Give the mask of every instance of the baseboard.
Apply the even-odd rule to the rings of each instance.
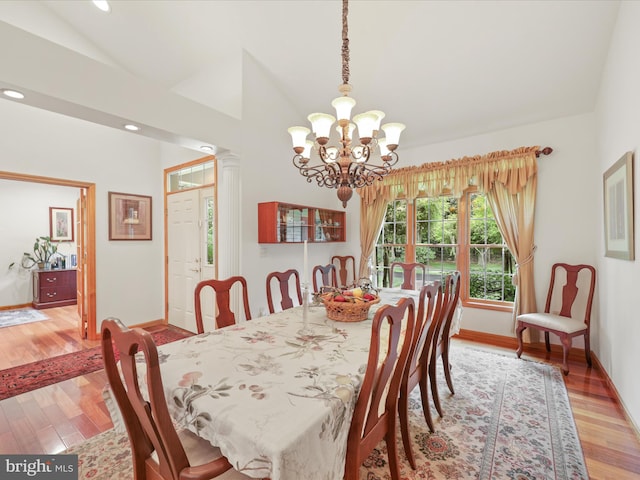
[[[640,440],[640,430],[629,413],[629,412],[621,398],[613,382],[599,360],[595,354],[591,353],[592,361],[602,374],[608,387],[612,392],[614,397],[616,398],[622,409],[627,420],[631,426],[635,433],[637,438]]]
[[[130,328],[138,328],[147,329],[152,328],[158,326],[166,327],[167,326],[167,322],[163,319],[157,319],[159,320],[155,320],[147,322],[131,325]]]
[[[24,308],[32,307],[32,303],[28,303],[24,304],[9,306],[0,306],[0,311],[5,310],[21,309]]]

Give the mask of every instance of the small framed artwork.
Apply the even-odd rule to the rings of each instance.
[[[605,256],[619,259],[634,260],[634,220],[633,169],[633,152],[627,152],[611,167],[604,174],[604,220],[605,242]]]
[[[152,240],[152,198],[147,196],[114,192],[109,192],[109,240]]]
[[[50,233],[51,242],[74,242],[74,231],[73,208],[49,207]]]

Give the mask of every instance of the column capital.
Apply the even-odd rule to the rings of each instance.
[[[240,167],[240,156],[232,152],[227,151],[216,155],[216,159],[219,163],[222,168],[231,167]]]

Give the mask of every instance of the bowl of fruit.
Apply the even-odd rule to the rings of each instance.
[[[355,287],[344,289],[335,289],[322,295],[322,300],[325,306],[328,318],[332,320],[344,322],[356,322],[366,320],[371,306],[381,301],[380,298],[372,291],[368,291],[360,287]]]

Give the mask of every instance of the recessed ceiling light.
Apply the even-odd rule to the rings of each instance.
[[[24,94],[18,91],[9,89],[3,89],[2,92],[5,96],[16,99],[22,99],[26,98]]]
[[[200,150],[204,152],[213,152],[213,150],[214,150],[212,146],[205,145],[200,147]]]
[[[137,131],[140,129],[137,125],[131,124],[126,124],[125,123],[124,128],[130,131]]]
[[[107,0],[92,0],[93,4],[99,9],[104,12],[110,12],[110,8],[109,4]]]

